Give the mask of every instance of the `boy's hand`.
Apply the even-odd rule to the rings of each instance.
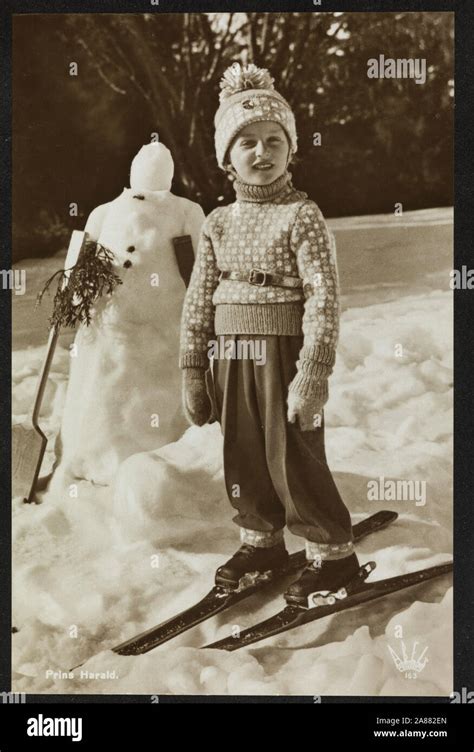
[[[322,425],[322,415],[324,406],[328,398],[328,385],[327,379],[321,382],[318,396],[303,397],[296,392],[289,390],[288,395],[287,402],[288,408],[287,415],[289,423],[295,423],[297,418],[301,430],[305,431],[314,430]]]
[[[213,412],[206,385],[205,369],[191,367],[183,369],[182,394],[183,402],[183,406],[186,417],[191,424],[201,426],[207,423],[210,419]]]

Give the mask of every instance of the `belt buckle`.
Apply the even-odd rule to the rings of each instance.
[[[258,286],[266,286],[267,280],[267,273],[263,270],[254,268],[250,271],[248,280],[250,284]]]

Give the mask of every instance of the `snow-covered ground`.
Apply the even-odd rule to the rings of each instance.
[[[43,493],[40,505],[25,505],[13,500],[13,625],[13,691],[35,693],[384,695],[447,696],[452,690],[452,587],[448,577],[297,629],[232,654],[198,647],[272,614],[282,605],[279,594],[271,591],[261,600],[254,597],[142,657],[119,657],[107,649],[191,604],[209,590],[215,568],[238,547],[238,530],[233,524],[223,482],[219,425],[189,428],[179,441],[148,455],[135,455],[123,463],[114,489],[79,482],[77,498]],[[358,545],[360,561],[377,560],[374,580],[450,560],[452,548],[452,300],[448,272],[452,265],[451,211],[414,212],[393,228],[394,217],[351,218],[334,222],[344,305],[337,365],[330,383],[330,398],[326,411],[326,445],[329,464],[355,522],[383,507],[397,510],[401,516],[395,524]],[[44,319],[30,313],[33,296],[59,262],[58,258],[21,264],[28,269],[28,295],[14,299],[15,351],[13,355],[13,411],[15,423],[28,413],[44,348]],[[63,337],[55,356],[40,423],[51,438],[59,426],[67,381],[70,334]],[[367,499],[367,482],[381,478],[425,482],[426,502]],[[416,641],[415,656],[425,651],[426,666],[410,679],[396,668],[389,646],[400,656],[411,653]],[[94,654],[90,660],[70,678],[58,676]],[[299,550],[300,542],[289,534],[286,540],[291,551]],[[53,461],[50,447],[44,469]]]

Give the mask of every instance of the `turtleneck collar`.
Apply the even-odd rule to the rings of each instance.
[[[256,185],[247,183],[242,181],[238,178],[235,179],[233,184],[236,193],[236,197],[238,201],[261,203],[272,201],[290,192],[295,190],[291,182],[292,176],[287,169],[283,174],[271,183],[264,185]]]

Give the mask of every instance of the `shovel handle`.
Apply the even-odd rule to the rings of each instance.
[[[41,369],[38,386],[36,391],[31,420],[32,424],[35,429],[39,430],[38,419],[41,406],[52,361],[60,332],[60,326],[56,325],[50,329],[45,358]],[[88,238],[87,232],[74,230],[72,234],[65,262],[65,267],[66,271],[62,285],[63,290],[68,286],[71,270],[75,265]]]
[[[60,330],[59,326],[56,326],[50,329],[46,355],[42,365],[34,402],[31,420],[33,426],[37,429],[39,429],[38,422],[39,413],[41,406],[52,361],[59,336]]]

